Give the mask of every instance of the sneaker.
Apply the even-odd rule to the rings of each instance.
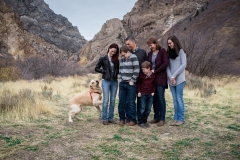
[[[159,126],[163,126],[165,123],[165,121],[161,121],[163,120],[159,121],[160,122],[156,125]]]
[[[120,121],[119,125],[122,126],[126,125],[125,124],[125,121]]]
[[[145,124],[143,123],[137,125],[142,128],[147,128]]]
[[[180,126],[186,122],[183,121],[181,122],[179,121],[174,125],[179,126]]]
[[[107,121],[111,124],[115,124],[117,123],[113,120],[112,120]]]
[[[170,126],[176,126],[177,121],[173,121],[175,122],[172,122]]]
[[[109,124],[108,121],[103,121],[103,125],[108,125]]]
[[[152,119],[154,120],[149,121],[149,123],[158,123],[160,121],[156,119]]]
[[[132,126],[136,125],[136,123],[132,121],[129,123],[128,122],[128,126]]]

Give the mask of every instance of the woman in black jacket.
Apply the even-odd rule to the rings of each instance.
[[[110,123],[115,124],[114,117],[115,99],[118,87],[118,79],[117,81],[119,70],[119,59],[118,61],[119,53],[119,48],[117,44],[114,43],[109,46],[107,53],[107,55],[101,57],[98,62],[95,68],[95,72],[102,73],[102,88],[103,94],[102,113],[102,120],[104,125],[108,125]],[[108,108],[109,95],[110,97],[110,104]]]

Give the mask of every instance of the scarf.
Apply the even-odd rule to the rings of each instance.
[[[175,49],[170,49],[169,52],[169,58],[174,59],[176,59],[177,56],[178,58],[178,56]]]

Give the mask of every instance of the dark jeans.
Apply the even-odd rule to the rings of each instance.
[[[151,109],[153,102],[153,96],[150,94],[142,94],[140,98],[139,96],[139,103],[138,107],[139,107],[137,111],[138,123],[138,124],[147,123],[147,120],[149,115],[151,111]]]
[[[156,87],[156,91],[155,91],[153,103],[154,113],[154,119],[158,120],[165,121],[166,110],[166,106],[165,95],[164,96],[165,92],[165,87],[163,86],[157,85]]]
[[[135,85],[129,85],[129,83],[127,82],[120,82],[119,85],[119,102],[118,109],[120,121],[125,121],[126,117],[126,110],[128,111],[128,115],[130,119],[130,121],[135,122],[136,122],[136,102],[135,104],[136,96],[136,83],[133,84]]]

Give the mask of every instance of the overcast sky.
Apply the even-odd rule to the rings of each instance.
[[[81,35],[85,37],[85,39],[89,40],[93,39],[94,35],[100,31],[103,24],[108,20],[114,18],[118,18],[122,20],[124,15],[131,11],[134,5],[137,0],[44,0],[46,4],[48,4],[50,9],[52,9],[56,14],[60,14],[65,17],[71,22],[73,26],[77,26]]]

